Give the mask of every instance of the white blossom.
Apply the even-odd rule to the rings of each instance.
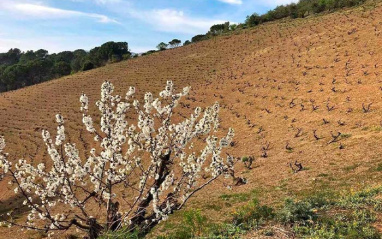
[[[90,149],[85,158],[81,158],[79,150],[75,144],[66,142],[64,120],[62,115],[56,114],[57,132],[54,143],[48,129],[41,132],[51,163],[39,163],[36,167],[22,158],[12,166],[4,152],[5,144],[4,138],[0,136],[0,168],[4,174],[11,170],[15,182],[14,193],[21,193],[26,198],[22,203],[31,209],[27,216],[26,226],[37,226],[37,220],[45,222],[45,228],[59,230],[68,226],[71,219],[78,217],[76,213],[81,213],[86,220],[92,219],[101,220],[108,217],[98,217],[100,213],[94,214],[86,209],[88,204],[95,203],[107,213],[115,201],[123,203],[120,188],[124,186],[128,189],[123,192],[130,195],[130,202],[123,206],[131,209],[120,215],[122,224],[131,225],[132,219],[139,211],[138,205],[145,200],[150,200],[149,204],[155,214],[154,223],[166,220],[171,213],[181,207],[193,193],[200,190],[206,182],[200,174],[210,173],[211,182],[222,174],[229,175],[233,169],[234,162],[232,157],[222,158],[223,149],[230,145],[235,132],[230,128],[225,137],[219,139],[212,133],[219,129],[219,104],[217,103],[203,111],[200,107],[196,108],[189,118],[173,124],[172,117],[180,99],[189,93],[191,87],[186,87],[176,95],[173,82],[168,80],[164,90],[160,92],[158,99],[151,93],[145,93],[142,105],[134,96],[136,90],[131,86],[124,99],[118,95],[113,95],[114,85],[106,80],[101,87],[101,96],[96,105],[100,113],[100,121],[94,121],[88,110],[89,99],[84,93],[80,97],[83,124],[98,146]],[[203,138],[206,143],[204,148],[196,148],[193,143]],[[128,114],[137,117],[137,121],[132,124],[126,120]]]

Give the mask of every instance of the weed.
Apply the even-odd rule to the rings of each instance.
[[[293,201],[295,200],[289,198],[285,200],[285,202],[284,206],[280,211],[278,214],[278,217],[281,222],[285,224],[292,224],[299,223],[297,224],[307,225],[311,224],[316,217],[314,207],[310,202],[306,201]]]
[[[257,229],[266,221],[273,218],[274,216],[274,210],[268,206],[260,205],[258,201],[259,200],[253,199],[249,204],[239,209],[233,213],[233,224],[245,230],[253,229]]]

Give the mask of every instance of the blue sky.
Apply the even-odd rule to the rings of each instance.
[[[185,41],[198,34],[206,33],[211,25],[228,21],[236,23],[243,22],[246,16],[255,12],[262,13],[279,5],[292,2],[292,0],[276,0],[272,1],[266,0],[0,0],[0,52],[4,52],[11,48],[17,47],[23,50],[35,50],[43,48],[52,53],[67,50],[83,49],[88,50],[107,41],[125,41],[129,43],[129,48],[134,52],[143,52],[155,48],[158,43],[162,41],[167,42],[175,38]]]

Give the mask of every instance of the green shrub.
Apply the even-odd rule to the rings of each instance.
[[[317,193],[306,198],[305,201],[309,202],[311,204],[312,208],[321,209],[326,209],[335,204],[335,197],[338,196],[331,192],[319,192],[321,193]]]
[[[285,202],[284,206],[280,211],[278,215],[279,219],[282,223],[289,224],[293,224],[297,223],[303,225],[310,224],[316,219],[317,215],[315,214],[314,207],[310,202],[306,201],[295,201],[292,199],[287,199]]]
[[[205,231],[207,224],[206,226],[207,219],[206,217],[202,215],[200,210],[188,210],[190,211],[185,211],[183,217],[183,221],[185,224],[185,226],[189,228],[193,236],[200,236]]]
[[[211,225],[207,223],[207,217],[206,217],[202,215],[200,210],[190,210],[183,212],[183,214],[182,223],[178,225],[175,227],[173,232],[169,233],[166,234],[168,235],[156,237],[159,239],[188,239],[203,236],[201,235],[207,234],[210,226]]]
[[[264,222],[273,218],[274,216],[274,210],[268,206],[262,205],[259,204],[258,200],[254,199],[247,205],[237,210],[233,215],[233,225],[237,226],[243,229],[244,230],[254,229],[258,229]]]
[[[334,198],[333,195],[314,196],[304,200],[309,203],[312,208],[320,208],[320,215],[314,215],[313,219],[310,224],[295,224],[293,228],[295,233],[306,238],[347,238],[354,239],[358,238],[362,239],[374,239],[381,238],[380,234],[373,226],[376,220],[376,216],[375,211],[380,210],[381,205],[381,201],[374,197],[381,192],[381,188],[375,188],[355,193],[351,193],[338,197]],[[305,207],[306,211],[309,207]]]
[[[241,235],[247,232],[232,224],[226,223],[224,224],[212,224],[209,228],[208,235],[202,238],[226,239],[228,238],[233,239],[239,239],[243,237]]]
[[[374,239],[381,238],[380,234],[377,231],[371,224],[375,221],[375,217],[373,213],[367,210],[361,210],[359,211],[355,211],[352,213],[339,213],[336,215],[328,215],[320,218],[313,225],[303,226],[296,225],[294,228],[295,233],[305,236],[307,238],[332,238],[367,239]]]
[[[140,236],[140,235],[138,231],[133,232],[129,232],[129,231],[122,229],[124,230],[120,230],[112,232],[108,232],[104,234],[99,237],[101,239],[141,239],[144,237]]]

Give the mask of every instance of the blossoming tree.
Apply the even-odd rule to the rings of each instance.
[[[113,95],[114,85],[106,80],[101,86],[101,98],[96,104],[101,114],[100,123],[100,130],[97,130],[88,111],[88,97],[83,93],[80,98],[84,125],[98,143],[97,147],[90,150],[90,156],[82,160],[75,144],[65,142],[64,117],[56,114],[56,120],[58,125],[55,139],[44,129],[42,135],[52,162],[46,165],[42,163],[35,166],[22,159],[13,164],[7,160],[7,155],[3,151],[5,147],[4,139],[0,137],[0,165],[3,172],[11,177],[15,192],[21,194],[25,199],[23,203],[30,208],[26,223],[14,219],[10,213],[4,223],[30,229],[51,232],[69,229],[73,227],[87,232],[89,238],[96,238],[106,231],[126,228],[131,231],[138,230],[142,233],[146,233],[175,210],[180,210],[194,194],[213,182],[222,175],[233,176],[234,159],[229,155],[222,157],[222,149],[230,145],[234,133],[231,128],[225,137],[219,139],[212,134],[218,129],[218,115],[219,107],[217,103],[203,110],[198,107],[190,117],[182,121],[174,123],[172,119],[179,100],[189,92],[189,87],[184,88],[181,93],[174,94],[173,83],[169,81],[164,91],[160,92],[159,97],[154,99],[152,93],[145,93],[143,105],[134,98],[135,88],[131,86],[124,99],[118,95]],[[137,124],[129,124],[125,118],[128,111],[137,117]],[[204,143],[200,150],[193,149],[194,142]]]

